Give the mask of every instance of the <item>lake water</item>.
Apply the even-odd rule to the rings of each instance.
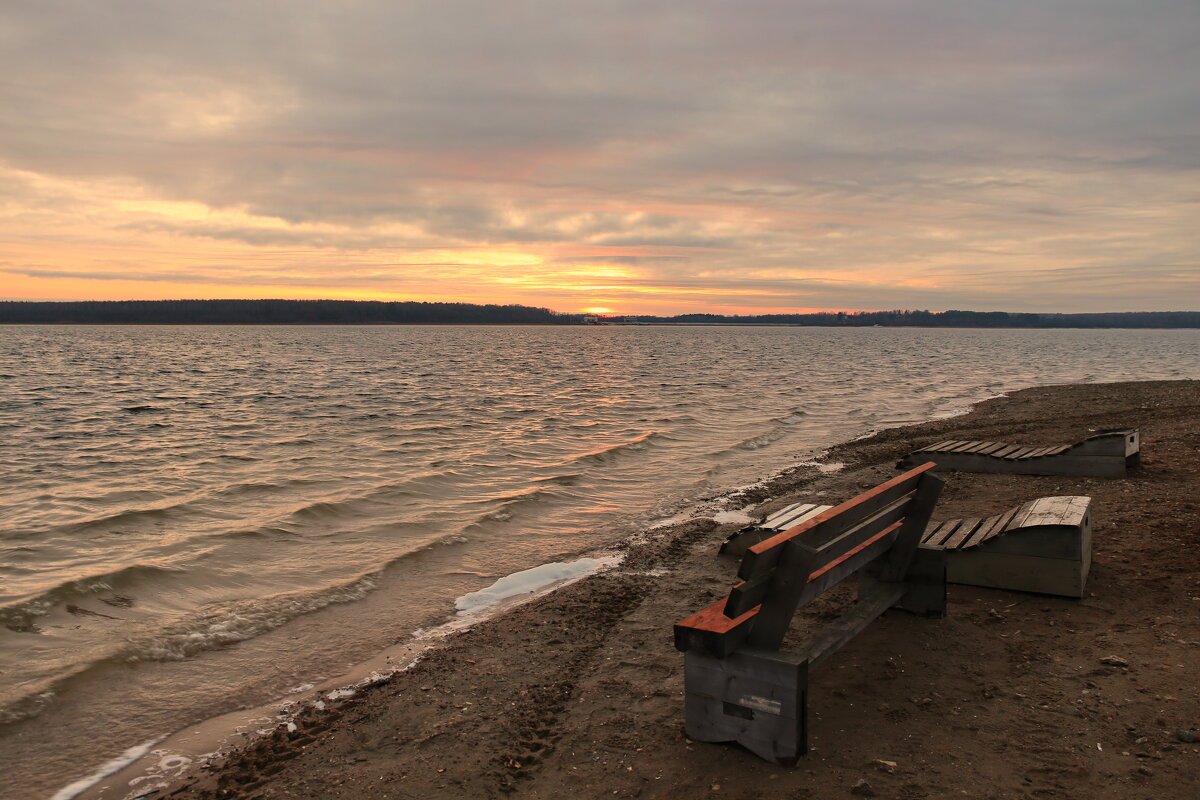
[[[984,397],[1035,384],[1200,377],[1200,331],[859,329],[727,327],[5,327],[0,330],[0,760],[16,797],[48,795],[133,745],[238,706],[257,704],[328,676],[453,613],[455,598],[485,588],[507,574],[591,551],[681,512],[722,493],[813,457],[833,443],[886,427],[959,412]]]

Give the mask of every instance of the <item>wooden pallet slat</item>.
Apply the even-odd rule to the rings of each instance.
[[[898,466],[903,468],[924,460],[934,460],[945,470],[1040,475],[1066,475],[1100,477],[1121,477],[1141,464],[1139,432],[1135,429],[1098,432],[1077,443],[1069,445],[1019,444],[967,441],[952,442],[934,452],[914,451],[900,460]]]
[[[963,541],[967,540],[979,525],[982,520],[977,517],[963,520],[962,524],[957,528],[952,536],[947,539],[944,545],[944,549],[951,550],[958,548]]]
[[[987,530],[982,532],[965,546],[968,547],[976,546],[1005,532],[1009,527],[1018,509],[1013,507],[995,518],[995,523]]]
[[[787,507],[766,518],[760,527],[782,530],[792,527],[830,508],[831,506],[807,503],[801,503]]]
[[[945,543],[961,525],[963,520],[957,519],[944,522],[941,526],[936,540],[929,542],[932,546],[943,547]]]
[[[938,546],[943,539],[948,535],[948,529],[953,527],[955,521],[944,521],[936,524],[931,523],[922,538],[921,544],[932,547]]]

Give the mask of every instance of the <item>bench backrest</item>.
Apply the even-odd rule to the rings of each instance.
[[[777,651],[797,609],[843,579],[871,563],[880,581],[901,582],[924,532],[943,483],[931,472],[937,465],[930,462],[913,469],[819,515],[750,547],[744,555],[737,575],[743,580],[725,598],[675,625],[675,644],[680,651],[701,650],[722,658],[742,646]]]

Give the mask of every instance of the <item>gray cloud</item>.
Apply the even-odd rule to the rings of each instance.
[[[7,5],[0,18],[0,166],[47,177],[135,186],[154,199],[192,201],[285,224],[165,219],[146,213],[107,225],[112,236],[162,235],[279,251],[276,269],[245,275],[182,271],[143,280],[285,281],[296,247],[330,253],[326,267],[308,261],[294,281],[334,280],[340,253],[410,254],[431,248],[529,246],[545,250],[549,264],[616,264],[636,269],[627,287],[762,291],[725,297],[731,303],[1009,308],[1176,307],[1200,255],[1193,231],[1200,156],[1200,78],[1194,68],[1200,9],[1193,0],[1064,0],[1058,3],[913,0],[905,3],[754,0],[745,3],[612,0],[604,3],[459,0],[342,4],[61,0]],[[79,200],[0,173],[0,232],[31,230],[42,215],[78,213]],[[149,273],[79,269],[78,278]]]

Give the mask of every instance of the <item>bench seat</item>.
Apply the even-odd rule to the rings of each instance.
[[[1140,465],[1140,448],[1139,433],[1135,428],[1110,431],[1103,431],[1071,445],[1026,445],[981,441],[948,440],[931,445],[912,452],[899,461],[897,468],[908,468],[915,464],[933,461],[943,470],[970,472],[1039,475],[1063,475],[1118,478],[1126,476],[1127,470]]]
[[[947,582],[1017,591],[1024,591],[1082,598],[1091,564],[1091,498],[1084,496],[1051,496],[1037,499],[988,517],[960,518],[930,523],[922,536],[921,547],[946,551]],[[753,545],[781,532],[791,521],[809,519],[831,508],[830,506],[799,502],[776,511],[759,522],[736,531],[721,547],[721,555],[740,554]]]
[[[1091,523],[1091,498],[1084,496],[1052,496],[1040,498],[987,518],[963,518],[931,523],[922,537],[922,547],[946,550],[947,580],[954,583],[1082,598],[1090,569],[1092,548]]]

